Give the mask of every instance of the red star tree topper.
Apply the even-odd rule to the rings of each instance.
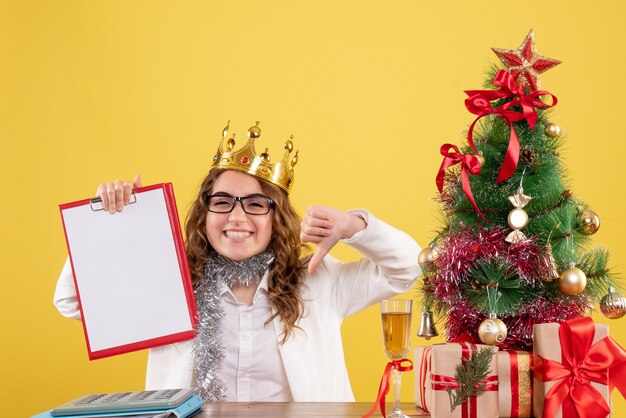
[[[492,49],[510,72],[515,80],[517,85],[530,92],[533,92],[539,88],[539,74],[561,63],[561,61],[546,57],[537,54],[535,44],[533,31],[531,30],[526,37],[519,48],[515,50],[492,48]]]

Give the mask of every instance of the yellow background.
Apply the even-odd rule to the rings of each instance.
[[[57,204],[92,196],[98,183],[143,173],[144,183],[174,182],[180,213],[185,214],[216,147],[223,126],[229,118],[240,139],[255,120],[262,120],[263,140],[277,155],[284,140],[292,133],[301,152],[293,201],[302,213],[310,203],[344,208],[364,207],[427,245],[438,226],[434,179],[440,160],[438,148],[443,142],[463,143],[463,132],[473,119],[463,106],[464,89],[480,89],[486,68],[497,60],[490,47],[517,48],[530,28],[534,29],[539,53],[564,62],[542,76],[542,86],[560,98],[552,117],[567,133],[563,155],[574,192],[599,213],[603,224],[593,243],[610,249],[614,268],[626,272],[624,197],[626,86],[624,81],[626,25],[623,1],[595,1],[584,7],[565,1],[487,2],[414,1],[153,1],[1,1],[0,5],[0,114],[1,258],[1,405],[15,405],[15,416],[30,415],[85,393],[143,389],[146,352],[89,362],[80,323],[60,317],[52,304],[53,288],[67,253]],[[373,401],[384,364],[377,306],[345,321],[344,336],[348,365],[357,401]],[[611,322],[611,335],[626,346],[626,319]],[[413,373],[405,375],[402,400],[413,400]],[[616,416],[626,416],[626,402],[615,396]],[[342,246],[334,254],[348,261],[357,255]],[[426,342],[414,336],[413,345]],[[414,315],[414,333],[420,316]]]

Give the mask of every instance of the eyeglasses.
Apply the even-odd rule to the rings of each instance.
[[[206,206],[210,212],[217,213],[229,213],[233,211],[237,202],[240,202],[243,210],[246,214],[255,215],[266,215],[274,205],[273,200],[261,194],[254,194],[242,197],[238,197],[225,194],[217,194],[215,195],[208,195],[204,198]]]

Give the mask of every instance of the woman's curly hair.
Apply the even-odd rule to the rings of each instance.
[[[303,302],[300,289],[304,276],[305,267],[300,259],[305,246],[299,241],[301,219],[289,201],[287,193],[276,186],[264,180],[255,177],[259,182],[264,193],[273,200],[274,206],[271,212],[272,220],[272,237],[269,244],[273,249],[275,258],[268,279],[268,298],[275,312],[265,323],[271,322],[276,316],[280,316],[284,324],[285,330],[282,341],[283,344],[297,327],[296,323],[303,314]],[[212,169],[203,181],[197,196],[187,216],[185,224],[186,236],[186,250],[191,272],[193,285],[196,286],[204,276],[204,267],[208,259],[210,247],[206,234],[205,222],[208,211],[205,201],[205,196],[212,193],[212,189],[218,176],[226,170]]]

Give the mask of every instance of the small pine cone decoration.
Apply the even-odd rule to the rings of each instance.
[[[520,154],[520,160],[523,164],[528,165],[532,165],[536,157],[536,153],[531,149],[527,147],[525,147],[521,149]]]

